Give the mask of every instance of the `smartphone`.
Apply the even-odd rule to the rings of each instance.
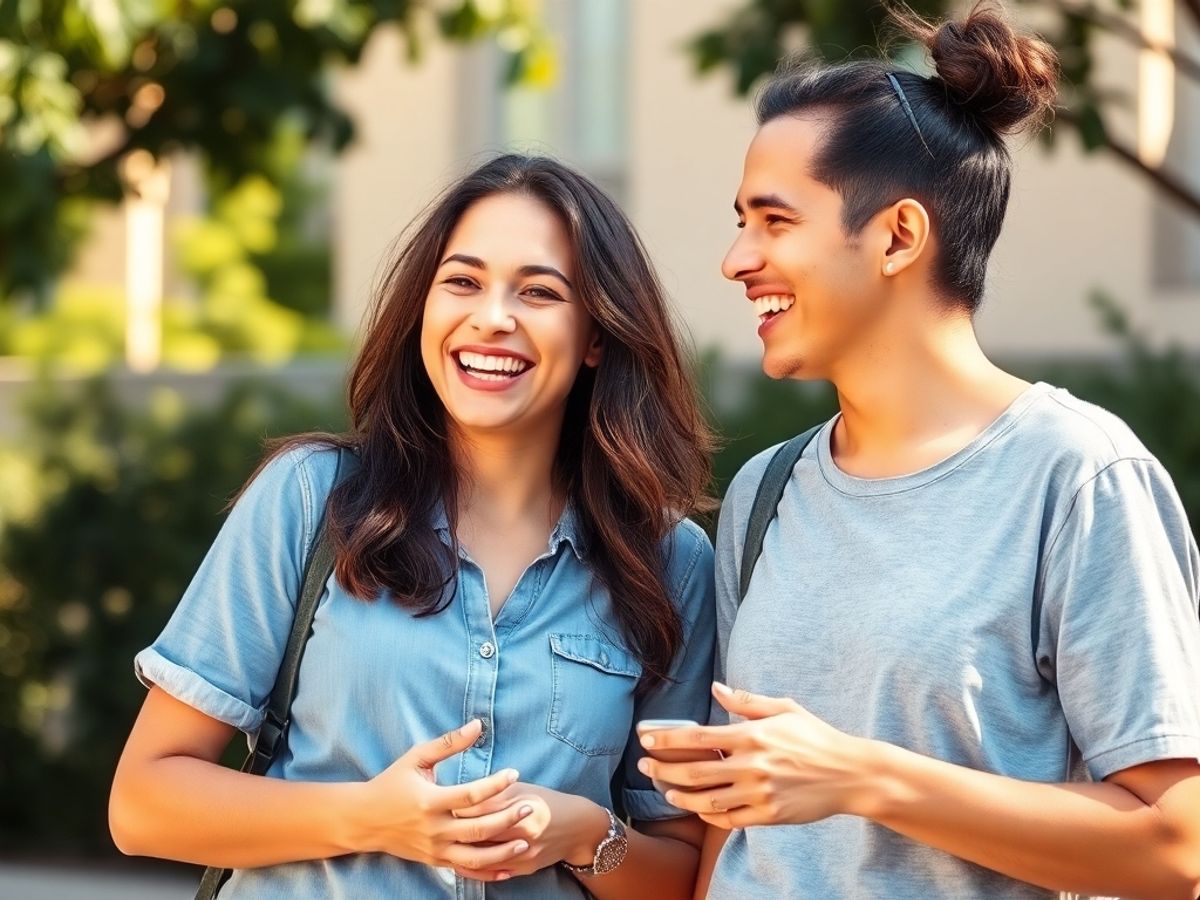
[[[718,749],[669,749],[647,748],[646,753],[659,761],[671,763],[705,761],[715,760],[724,758]],[[664,719],[647,719],[637,722],[636,729],[639,737],[651,731],[672,729],[684,727],[695,727],[699,724],[692,720]]]

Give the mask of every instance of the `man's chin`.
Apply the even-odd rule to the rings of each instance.
[[[765,375],[774,380],[796,379],[801,380],[815,379],[820,376],[810,373],[802,357],[795,355],[785,356],[781,354],[767,352],[764,356],[762,362],[762,369]]]

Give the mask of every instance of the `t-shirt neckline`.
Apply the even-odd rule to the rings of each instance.
[[[833,458],[831,444],[833,430],[842,413],[837,414],[826,423],[817,439],[817,459],[822,476],[830,486],[844,493],[859,496],[875,496],[900,493],[923,487],[945,476],[959,467],[1013,426],[1035,401],[1055,389],[1045,382],[1036,382],[1026,389],[994,420],[965,446],[943,459],[921,470],[903,475],[878,478],[866,478],[850,475],[839,468]]]

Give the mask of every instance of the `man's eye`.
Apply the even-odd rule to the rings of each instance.
[[[764,218],[768,226],[778,224],[790,224],[790,220],[784,216],[773,214],[769,214]]]

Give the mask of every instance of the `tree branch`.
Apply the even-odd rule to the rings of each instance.
[[[1049,5],[1064,14],[1077,16],[1144,49],[1160,54],[1170,59],[1178,72],[1200,82],[1200,61],[1181,52],[1177,47],[1152,40],[1124,17],[1099,9],[1091,4],[1082,5],[1064,0],[1050,0]],[[1200,0],[1182,0],[1196,13],[1198,26],[1200,24]]]
[[[1148,165],[1138,155],[1136,151],[1110,135],[1105,135],[1106,148],[1120,160],[1152,183],[1163,194],[1179,205],[1188,213],[1200,219],[1200,194],[1182,180],[1158,167]],[[1071,111],[1059,109],[1055,118],[1074,126],[1078,126],[1078,120]]]
[[[1200,27],[1200,0],[1181,0],[1186,9],[1190,12],[1194,22],[1199,29]]]

